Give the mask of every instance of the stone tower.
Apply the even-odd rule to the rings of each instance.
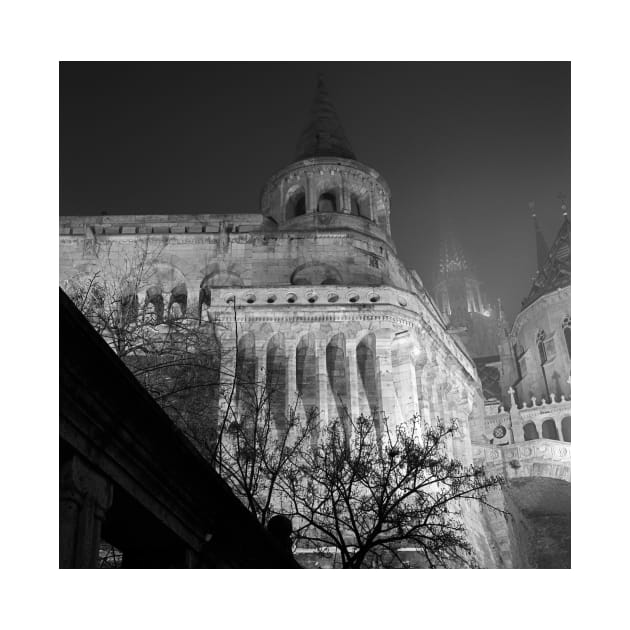
[[[449,331],[460,339],[474,361],[483,385],[485,400],[500,401],[502,397],[502,385],[500,377],[500,346],[506,334],[505,330],[506,326],[500,307],[493,307],[483,295],[481,284],[452,228],[441,237],[439,267],[434,292],[439,307],[449,326]]]

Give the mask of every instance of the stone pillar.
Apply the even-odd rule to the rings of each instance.
[[[266,390],[267,380],[266,376],[267,366],[267,347],[268,339],[259,339],[260,335],[256,335],[255,340],[256,368],[256,385],[255,390],[256,394],[256,405],[262,415],[269,403],[270,392]]]
[[[402,407],[402,413],[405,421],[419,415],[420,409],[417,388],[416,369],[410,354],[406,353],[403,362],[399,367],[400,381],[400,403]]]
[[[351,201],[351,194],[349,190],[346,185],[345,179],[342,178],[342,182],[340,191],[341,203],[341,212],[348,214],[352,214]]]
[[[289,417],[294,410],[296,411],[297,390],[296,373],[296,352],[297,340],[290,338],[286,338],[287,364],[287,376],[286,380],[287,386],[287,417]]]
[[[310,174],[307,175],[306,184],[305,198],[306,204],[306,213],[317,213],[317,208],[318,200],[317,189],[314,183]]]
[[[380,407],[381,412],[394,427],[402,421],[402,412],[399,405],[396,394],[393,376],[393,370],[391,358],[391,346],[393,338],[393,331],[389,330],[380,330],[376,332],[376,374],[377,386],[379,391]]]
[[[226,420],[228,423],[235,419],[236,405],[236,358],[237,354],[236,339],[236,335],[230,330],[226,330],[221,336],[220,342],[221,346],[221,355],[220,378],[218,410],[219,408],[219,416],[218,421],[220,426]]]
[[[346,378],[348,390],[349,402],[348,412],[353,423],[356,421],[360,414],[359,401],[359,378],[356,351],[356,339],[346,339],[345,355],[346,363]]]
[[[328,423],[328,379],[326,359],[326,346],[327,340],[318,340],[315,345],[316,358],[317,364],[317,395],[320,425],[323,429]]]
[[[60,568],[96,568],[101,537],[102,522],[112,502],[113,490],[111,483],[99,473],[81,460],[78,456],[73,456],[63,464],[60,471]]]

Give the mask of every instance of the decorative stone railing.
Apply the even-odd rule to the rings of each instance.
[[[549,477],[570,481],[571,443],[548,439],[539,439],[503,446],[481,445],[473,444],[473,459],[475,463],[483,465],[489,474],[498,474],[507,479],[522,477]]]

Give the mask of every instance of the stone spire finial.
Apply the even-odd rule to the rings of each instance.
[[[352,150],[324,83],[321,73],[318,77],[317,87],[308,122],[301,134],[297,146],[295,161],[317,157],[337,157],[356,160],[356,156]]]

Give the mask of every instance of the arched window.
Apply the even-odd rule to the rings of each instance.
[[[561,423],[562,437],[565,442],[571,442],[571,416],[562,419]]]
[[[547,361],[547,355],[545,345],[546,334],[544,330],[539,330],[537,334],[536,341],[537,346],[539,354],[540,360],[541,365],[544,365]]]
[[[187,289],[185,283],[179,283],[172,289],[168,307],[168,312],[169,316],[175,319],[182,317],[185,317],[187,305]]]
[[[334,193],[327,192],[322,194],[319,198],[318,205],[318,213],[329,213],[337,211],[336,199]]]
[[[527,441],[531,440],[535,440],[539,438],[538,432],[536,426],[533,422],[527,422],[523,427],[524,439]]]
[[[566,346],[568,351],[569,357],[571,357],[571,320],[570,316],[566,316],[563,320],[562,325]]]
[[[306,211],[305,194],[302,190],[298,190],[290,196],[287,202],[285,215],[287,220],[291,219],[298,216],[304,215]]]
[[[542,427],[542,437],[548,439],[559,440],[557,428],[554,419],[548,419],[543,422]]]
[[[357,216],[361,215],[360,214],[360,210],[358,200],[356,196],[357,195],[352,195],[351,198],[351,214]]]

